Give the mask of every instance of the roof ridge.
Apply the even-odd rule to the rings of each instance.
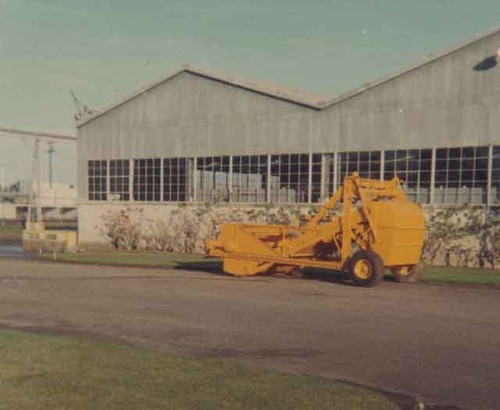
[[[319,94],[288,86],[275,83],[273,81],[252,79],[246,78],[240,76],[225,72],[204,68],[190,64],[183,64],[183,69],[197,74],[218,79],[229,82],[229,83],[251,89],[272,95],[284,93],[283,97],[286,97],[290,94],[295,94],[293,98],[309,100],[303,102],[314,104],[325,100],[326,97]]]

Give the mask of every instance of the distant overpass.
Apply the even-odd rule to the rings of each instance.
[[[4,192],[0,193],[0,220],[25,220],[30,208],[38,207],[38,214],[42,216],[42,219],[54,219],[58,220],[65,219],[77,219],[76,196],[74,201],[66,201],[61,198],[47,201],[42,195],[40,196],[41,189],[40,170],[40,142],[42,139],[50,142],[76,142],[77,138],[73,135],[32,131],[8,127],[0,126],[0,136],[15,137],[29,137],[33,138],[35,145],[34,157],[36,173],[35,178],[38,195],[35,193],[35,202],[30,204],[30,194],[14,192]],[[50,180],[52,181],[52,167],[50,170]]]
[[[76,142],[77,139],[76,136],[70,135],[61,134],[53,133],[37,132],[18,129],[8,127],[4,127],[0,126],[0,134],[7,134],[10,136],[27,136],[35,138],[40,138],[53,140],[73,142]]]

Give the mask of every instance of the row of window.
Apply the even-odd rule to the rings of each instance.
[[[152,159],[120,160],[109,160],[109,174],[108,172],[108,160],[96,160],[88,162],[88,192],[90,200],[112,200],[129,201],[132,197],[134,201],[146,201],[150,202],[169,201],[179,201],[184,202],[192,199],[190,194],[192,185],[192,159],[180,158],[167,159],[151,158]]]
[[[335,154],[285,154],[188,158],[163,158],[104,160],[92,160],[88,162],[88,200],[145,201],[149,202],[226,201],[248,203],[316,203],[331,195],[344,178],[353,172],[359,172],[363,178],[390,179],[396,175],[403,181],[407,196],[413,201],[423,203],[487,203],[488,192],[492,203],[497,203],[500,197],[500,146],[493,147],[490,154],[489,146],[479,147],[445,148],[436,149],[435,158],[431,149],[395,150],[356,152],[347,152]]]

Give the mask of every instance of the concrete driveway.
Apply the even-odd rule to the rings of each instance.
[[[495,290],[437,286],[384,283],[378,287],[366,289],[315,280],[258,277],[234,278],[193,271],[87,266],[1,259],[0,264],[0,325],[125,342],[169,352],[229,358],[248,364],[287,371],[320,375],[419,397],[431,402],[474,409],[500,407],[500,292]]]

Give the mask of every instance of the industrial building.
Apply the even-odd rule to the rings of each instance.
[[[409,68],[332,99],[262,82],[255,82],[186,65],[174,73],[112,105],[81,119],[77,125],[78,151],[78,187],[80,238],[82,242],[99,241],[96,226],[100,215],[124,205],[138,204],[153,217],[161,214],[161,208],[180,203],[211,202],[233,204],[314,204],[322,201],[334,191],[346,174],[357,171],[364,177],[387,179],[397,174],[403,181],[408,198],[423,204],[448,205],[467,203],[497,206],[500,198],[500,28],[445,51]]]

